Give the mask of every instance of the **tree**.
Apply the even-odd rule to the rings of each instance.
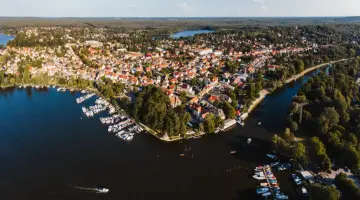
[[[331,162],[327,154],[326,153],[326,149],[324,145],[319,139],[318,137],[312,137],[310,141],[311,150],[310,153],[311,160],[321,169],[327,171],[331,169]]]
[[[331,186],[323,186],[319,184],[310,184],[309,186],[310,200],[340,200],[340,193],[335,187]]]
[[[206,133],[212,133],[214,132],[216,127],[215,122],[215,118],[213,114],[211,113],[212,114],[208,114],[205,119],[204,122],[204,129]]]
[[[247,95],[247,99],[250,100],[255,100],[256,95],[255,91],[256,93],[256,89],[254,84],[251,78],[250,81],[248,83],[246,95]]]
[[[13,85],[15,84],[15,79],[13,78],[10,79],[10,84]]]
[[[318,122],[320,130],[321,133],[324,134],[328,133],[329,130],[339,123],[339,115],[336,110],[332,107],[328,107],[324,109],[324,110],[321,114],[318,120]]]
[[[186,99],[187,93],[183,91],[182,91],[179,96],[179,97],[181,101],[182,102],[186,102],[187,98]]]
[[[227,68],[230,73],[234,73],[238,70],[238,66],[233,62],[229,61],[225,63],[226,68]]]
[[[295,67],[296,73],[300,73],[304,71],[304,69],[305,65],[303,60],[296,60],[295,63]]]
[[[343,193],[343,199],[354,199],[359,200],[360,198],[360,189],[355,185],[353,180],[347,178],[346,174],[342,173],[341,173],[337,175],[335,179],[335,184],[339,190]]]
[[[291,131],[297,131],[298,129],[298,125],[295,121],[291,121],[290,125],[291,127]]]
[[[236,117],[236,112],[232,105],[229,104],[229,102],[225,101],[223,106],[224,112],[227,118],[232,119]]]
[[[351,146],[346,146],[345,149],[344,153],[345,157],[345,165],[346,165],[352,169],[359,169],[360,167],[360,155],[356,148],[350,145]]]
[[[204,132],[205,131],[204,128],[204,123],[200,123],[199,126],[199,132]]]
[[[292,154],[292,156],[296,162],[298,162],[304,164],[308,164],[308,157],[307,155],[305,146],[301,143],[296,143],[294,146]]]

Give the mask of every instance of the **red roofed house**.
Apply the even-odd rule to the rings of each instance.
[[[271,71],[276,71],[277,66],[271,65],[269,67],[268,65],[268,70]]]
[[[189,101],[190,104],[194,104],[198,102],[199,100],[197,96],[196,96]]]
[[[170,99],[170,103],[173,108],[174,108],[181,105],[181,101],[178,96],[174,95],[173,96],[168,99]]]
[[[216,96],[211,95],[208,99],[209,102],[212,103],[214,103],[217,99],[218,101],[218,97]]]

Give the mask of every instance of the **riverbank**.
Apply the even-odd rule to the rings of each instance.
[[[324,63],[307,69],[305,70],[301,73],[289,78],[283,82],[280,87],[285,84],[287,84],[297,80],[298,79],[302,77],[308,73],[327,65],[336,63],[346,61],[354,58],[347,58],[339,60],[328,62],[329,63]],[[259,95],[261,95],[258,98],[253,101],[248,110],[248,112],[244,113],[241,117],[242,120],[245,120],[249,115],[256,107],[256,106],[264,100],[267,95],[271,93],[267,90],[263,89],[265,90],[260,91]]]
[[[338,60],[337,61],[333,61],[326,63],[321,64],[304,70],[303,72],[288,79],[284,82],[286,84],[296,80],[300,78],[306,74],[310,72],[320,68],[327,65],[336,63],[346,61],[350,59],[348,58],[344,59]]]

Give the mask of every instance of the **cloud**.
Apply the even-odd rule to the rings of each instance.
[[[184,2],[178,6],[183,10],[187,12],[190,12],[194,10],[194,7],[190,6],[187,2]]]
[[[258,3],[265,3],[265,1],[263,0],[252,0],[253,2]]]

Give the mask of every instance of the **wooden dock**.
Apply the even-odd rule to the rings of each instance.
[[[269,169],[271,172],[273,174],[271,170],[271,169],[270,165],[269,167],[265,167],[265,165],[263,168],[263,172],[265,176],[265,177],[270,189],[271,194],[272,192],[273,199],[275,199],[275,195],[273,189],[273,187],[270,181],[270,177],[268,175],[266,171],[268,171],[265,169]]]

